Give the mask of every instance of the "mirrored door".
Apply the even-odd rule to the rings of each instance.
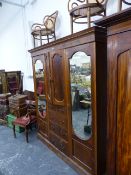
[[[71,92],[72,112],[72,125],[74,133],[77,137],[83,140],[87,140],[91,137],[92,133],[92,117],[91,98],[91,57],[86,55],[84,52],[76,52],[72,57],[70,60],[70,76],[71,88]]]
[[[36,84],[35,82],[36,86],[36,91],[38,106],[38,111],[39,115],[41,118],[45,118],[46,116],[46,98],[45,93],[46,95],[45,88],[45,79],[44,64],[41,60],[37,60],[35,63],[35,74]]]

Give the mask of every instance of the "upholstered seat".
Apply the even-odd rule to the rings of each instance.
[[[24,125],[25,126],[29,124],[30,123],[30,119],[29,118],[24,116],[25,117],[21,117],[16,119],[15,120],[13,123],[14,125],[18,124],[16,125]]]
[[[26,126],[31,123],[35,121],[36,121],[36,116],[32,115],[28,116],[23,116],[19,118],[16,118],[14,122],[12,122],[16,125],[17,124],[18,125],[22,125]]]
[[[81,24],[87,24],[89,28],[92,25],[90,24],[94,22],[94,20],[92,20],[92,17],[97,16],[106,16],[106,5],[108,0],[69,0],[68,3],[68,10],[70,15],[71,25],[71,33],[73,33],[73,25],[74,23]]]
[[[55,27],[56,19],[58,15],[58,11],[54,12],[53,14],[45,16],[43,20],[43,24],[35,23],[32,25],[32,31],[31,33],[34,39],[34,47],[36,46],[35,41],[38,40],[40,41],[40,45],[41,45],[44,43],[41,41],[46,40],[49,44],[49,41],[53,39],[56,40],[55,29]]]

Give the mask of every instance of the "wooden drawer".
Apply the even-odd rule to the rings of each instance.
[[[73,154],[74,158],[76,158],[81,162],[85,164],[83,165],[87,165],[90,170],[92,170],[94,164],[95,156],[94,158],[93,154],[94,156],[93,151],[91,148],[87,147],[79,142],[75,140],[73,140]]]
[[[58,125],[59,124],[54,123],[50,121],[49,124],[49,129],[55,133],[59,136],[63,138],[64,140],[68,140],[68,137],[67,130],[66,130]]]
[[[42,134],[42,135],[46,135],[47,136],[48,135],[48,131],[47,124],[46,122],[42,122],[44,121],[40,119],[36,120],[38,121],[38,132]]]
[[[68,147],[68,142],[65,141],[59,137],[54,133],[50,131],[49,134],[49,139],[52,144],[61,151],[67,155],[69,154]]]
[[[52,108],[48,108],[48,110],[49,120],[52,121],[52,122],[57,124],[63,128],[65,128],[67,131],[67,125],[68,127],[67,120],[67,115],[65,110],[63,109],[65,108],[59,108],[56,107]]]

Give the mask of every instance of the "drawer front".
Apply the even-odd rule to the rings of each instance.
[[[49,109],[48,113],[49,117],[49,120],[53,122],[54,123],[55,123],[63,128],[67,129],[68,124],[67,123],[67,119],[66,112],[62,110],[59,109],[59,110],[55,108],[56,109]]]
[[[92,171],[92,169],[94,164],[95,156],[94,158],[93,154],[94,156],[93,151],[92,149],[87,147],[81,143],[75,140],[73,140],[73,157],[77,159],[81,162],[85,164],[83,165],[87,165],[88,168]]]
[[[69,154],[68,147],[68,142],[65,141],[57,136],[52,132],[50,130],[49,135],[49,139],[52,144],[62,152],[66,154],[67,156]]]
[[[41,120],[40,119],[36,120],[38,121],[38,132],[42,134],[43,135],[48,135],[48,131],[47,124]]]
[[[50,121],[49,124],[49,129],[59,136],[63,138],[63,139],[67,141],[68,139],[68,137],[67,130],[66,130],[58,125],[59,124],[54,123]]]

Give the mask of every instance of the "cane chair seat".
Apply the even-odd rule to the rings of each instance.
[[[58,11],[55,11],[54,13],[50,15],[46,15],[43,20],[43,24],[35,23],[32,25],[32,30],[31,35],[33,36],[34,42],[34,47],[36,46],[35,42],[36,40],[40,41],[40,45],[44,44],[43,43],[43,40],[45,40],[48,44],[52,39],[56,40],[55,28],[56,20],[56,19],[58,15]]]
[[[53,33],[54,32],[49,30],[42,28],[44,29],[40,28],[42,29],[36,29],[32,31],[34,36],[36,37],[41,34],[40,33],[40,31],[42,36],[46,36],[48,33],[48,35]]]
[[[109,0],[69,0],[68,3],[68,10],[70,15],[71,25],[71,33],[73,33],[73,25],[74,23],[81,24],[87,24],[89,28],[90,26],[91,28],[91,23],[95,22],[94,21],[92,18],[92,17],[99,16],[106,16],[106,9],[107,1]]]
[[[97,13],[102,13],[104,9],[100,6],[101,7],[97,6],[97,3],[91,3],[93,4],[89,4],[85,5],[87,4],[81,5],[78,7],[73,8],[70,12],[70,16],[71,15],[75,17],[82,17],[80,16],[84,17],[82,18],[87,17],[87,5],[88,7],[92,7],[90,10],[90,15],[93,16]]]

